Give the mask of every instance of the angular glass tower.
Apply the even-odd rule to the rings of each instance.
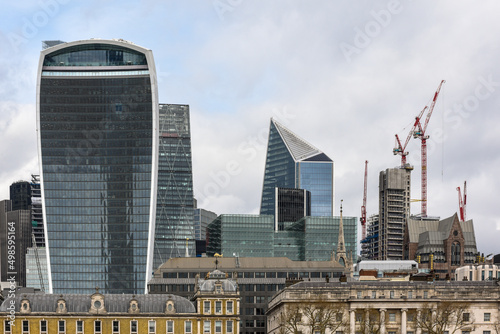
[[[93,293],[97,285],[103,293],[145,293],[147,280],[151,277],[154,233],[155,229],[158,139],[158,99],[156,74],[152,51],[122,40],[106,40],[92,39],[55,45],[42,51],[39,63],[37,90],[37,118],[41,187],[50,293]]]
[[[194,213],[191,143],[189,105],[161,104],[159,108],[159,153],[158,184],[154,257],[154,268],[158,267],[170,258],[186,256],[186,248],[188,256],[195,256],[195,239],[193,219]]]
[[[334,163],[328,156],[271,118],[264,178],[260,215],[275,215],[276,201],[276,188],[295,188],[308,190],[311,194],[311,216],[333,216],[334,212]]]

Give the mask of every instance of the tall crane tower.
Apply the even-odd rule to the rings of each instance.
[[[460,221],[464,222],[466,219],[466,202],[467,198],[466,189],[466,181],[464,181],[464,186],[463,190],[464,194],[462,199],[461,191],[460,187],[458,187],[456,188],[458,192],[459,200],[459,205]]]
[[[427,214],[427,146],[426,142],[430,135],[426,135],[426,130],[435,105],[442,86],[445,82],[445,80],[442,80],[437,89],[435,93],[434,97],[428,110],[424,125],[423,127],[420,122],[421,116],[417,117],[415,123],[416,128],[413,133],[413,137],[421,140],[421,215],[426,218]]]
[[[367,170],[368,162],[366,159],[365,163],[364,184],[363,202],[361,208],[361,216],[360,220],[362,228],[362,235],[361,240],[367,239],[366,238],[366,211],[367,191]]]

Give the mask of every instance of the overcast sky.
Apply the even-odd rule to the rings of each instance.
[[[271,116],[335,160],[335,190],[337,215],[340,199],[344,199],[344,215],[359,216],[363,193],[364,160],[369,160],[367,215],[378,213],[378,176],[380,171],[400,165],[400,157],[392,154],[396,134],[406,138],[416,115],[430,102],[441,80],[446,80],[428,126],[428,215],[446,218],[458,211],[458,187],[467,180],[467,217],[474,220],[478,250],[485,253],[500,253],[500,200],[500,112],[500,45],[498,41],[500,2],[491,0],[474,3],[467,1],[320,1],[192,0],[186,1],[40,0],[4,1],[0,18],[0,199],[8,199],[8,185],[17,180],[28,180],[38,169],[35,115],[36,73],[42,41],[59,39],[67,42],[91,38],[122,38],[153,50],[159,82],[160,103],[190,104],[193,157],[194,187],[199,206],[217,213],[259,213],[269,123]],[[412,176],[412,198],[420,199],[420,141],[412,139],[407,147],[409,162],[415,166]],[[413,215],[421,211],[417,201],[411,208]]]

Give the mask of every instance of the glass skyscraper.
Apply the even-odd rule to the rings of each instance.
[[[276,207],[276,188],[292,188],[305,189],[311,193],[311,216],[333,216],[334,212],[334,163],[328,156],[273,119],[271,119],[264,178],[260,214],[275,215]]]
[[[189,105],[161,104],[159,108],[159,151],[158,184],[154,257],[154,265],[155,269],[170,258],[186,256],[186,247],[188,256],[195,256],[195,238],[193,220],[194,216],[191,143]]]
[[[92,39],[54,45],[42,51],[40,56],[37,87],[37,120],[41,185],[49,283],[49,293],[93,293],[97,287],[104,293],[122,293],[137,294],[146,292],[146,282],[152,276],[157,178],[158,128],[158,99],[156,74],[152,51],[123,40],[106,40]]]

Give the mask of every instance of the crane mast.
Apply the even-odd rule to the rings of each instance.
[[[413,132],[413,137],[421,140],[421,215],[426,218],[427,214],[427,146],[426,142],[430,135],[426,135],[426,130],[435,105],[442,86],[445,82],[445,80],[442,80],[437,89],[435,93],[434,97],[428,110],[423,128],[420,121],[422,116],[417,117],[416,119],[414,128],[418,128]]]
[[[361,208],[361,216],[360,220],[362,228],[362,235],[361,240],[364,240],[366,237],[366,211],[367,191],[367,170],[368,162],[366,159],[365,163],[364,184],[363,202]]]
[[[466,191],[466,181],[464,181],[464,195],[462,199],[461,191],[460,187],[458,187],[456,188],[458,192],[459,200],[459,205],[460,221],[463,221],[463,223],[466,219],[466,202],[467,198]]]

